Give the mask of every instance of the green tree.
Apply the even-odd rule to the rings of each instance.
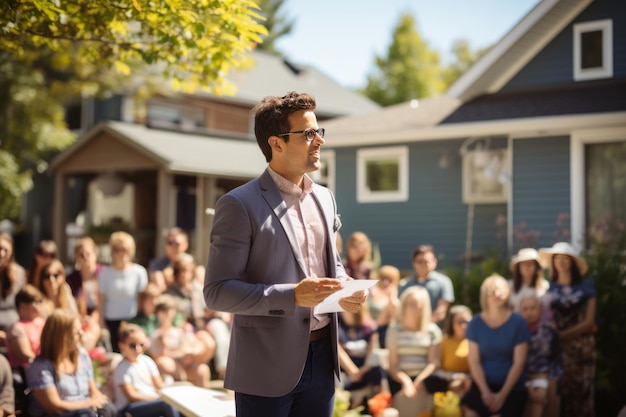
[[[392,42],[385,57],[376,56],[375,61],[376,69],[368,76],[367,85],[361,93],[383,106],[387,106],[408,101],[414,99],[436,96],[444,90],[445,85],[441,78],[440,58],[438,52],[431,50],[416,28],[415,19],[410,13],[403,15],[393,33]]]
[[[280,56],[284,55],[274,47],[279,38],[292,32],[295,22],[279,12],[284,3],[284,0],[259,0],[258,2],[260,10],[260,14],[265,18],[261,22],[267,31],[267,35],[262,36],[264,42],[257,46],[257,49],[276,55]]]
[[[174,89],[189,91],[201,88],[218,95],[234,93],[234,86],[225,78],[230,70],[248,65],[247,53],[267,34],[253,0],[124,0],[97,2],[78,0],[5,0],[0,11],[0,149],[0,218],[18,219],[21,195],[31,187],[32,170],[44,171],[51,152],[63,149],[75,139],[64,122],[64,106],[72,97],[91,96],[106,91],[137,74],[140,68],[148,68],[147,73],[163,76],[170,80]]]
[[[454,56],[454,61],[444,69],[442,76],[443,81],[447,87],[451,85],[482,57],[489,49],[489,47],[483,48],[476,50],[472,50],[468,41],[463,39],[460,39],[455,41],[452,48],[452,52]]]

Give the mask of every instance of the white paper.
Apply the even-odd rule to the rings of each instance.
[[[355,279],[350,281],[342,281],[343,288],[327,297],[324,301],[315,307],[314,312],[316,314],[320,314],[334,312],[338,312],[343,310],[339,303],[339,299],[351,296],[355,292],[366,290],[376,284],[379,280],[359,280]]]

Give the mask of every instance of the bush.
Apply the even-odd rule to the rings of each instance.
[[[598,331],[596,335],[596,350],[597,354],[595,388],[596,392],[595,407],[597,416],[615,416],[626,402],[623,396],[626,391],[626,363],[624,359],[623,343],[626,339],[626,280],[626,235],[622,221],[605,218],[591,229],[589,235],[590,249],[584,254],[589,266],[588,277],[594,280],[597,293],[597,300],[596,319],[598,326]]]

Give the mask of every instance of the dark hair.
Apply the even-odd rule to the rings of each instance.
[[[443,329],[443,333],[449,336],[454,336],[453,323],[456,316],[463,313],[466,313],[472,316],[472,312],[470,308],[464,305],[453,305],[450,309],[445,320]]]
[[[16,308],[19,308],[19,305],[23,303],[27,304],[31,303],[35,301],[42,301],[44,298],[44,296],[40,290],[34,286],[30,284],[26,284],[15,296],[15,302]]]
[[[13,285],[16,281],[15,276],[15,272],[12,263],[8,263],[0,266],[0,290],[1,288],[0,298],[4,300],[12,293]]]
[[[520,270],[520,266],[521,262],[517,262],[513,269],[513,288],[515,293],[518,293],[522,287],[522,278]],[[536,270],[532,280],[531,287],[536,288],[542,270],[541,266],[538,261],[534,260],[535,266],[536,266]]]
[[[270,162],[272,158],[272,149],[267,140],[272,136],[288,132],[291,127],[288,119],[290,115],[300,110],[314,110],[316,107],[316,102],[313,96],[308,94],[292,91],[281,97],[277,96],[267,96],[251,110],[255,117],[255,125],[254,129],[257,142],[265,157],[267,162]],[[289,136],[283,136],[285,142],[289,141]]]
[[[431,253],[435,255],[434,247],[431,245],[424,244],[419,246],[414,249],[411,260],[415,259],[416,256],[419,255],[427,253]]]
[[[583,278],[578,265],[575,260],[572,256],[566,255],[569,257],[570,261],[571,285],[576,285],[580,284],[583,280]],[[558,279],[558,272],[555,267],[554,262],[554,254],[551,260],[552,281],[557,283]]]
[[[56,243],[52,240],[40,240],[35,249],[31,267],[28,271],[27,282],[33,284],[37,281],[35,275],[37,272],[37,264],[36,255],[51,255],[52,259],[58,258],[58,248]]]

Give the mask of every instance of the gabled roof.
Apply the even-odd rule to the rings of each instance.
[[[317,104],[316,114],[320,117],[326,118],[371,112],[381,108],[378,104],[363,96],[340,85],[316,69],[312,67],[291,62],[279,57],[259,51],[254,51],[251,55],[255,63],[250,69],[233,71],[228,75],[228,79],[238,87],[235,96],[221,96],[216,99],[232,102],[247,103],[253,105],[259,102],[266,95],[283,95],[290,91],[296,91],[310,93],[316,98]],[[207,95],[200,91],[197,95]]]
[[[496,120],[554,116],[561,115],[604,113],[626,111],[626,79],[610,79],[600,81],[573,83],[535,88],[527,88],[483,95],[470,100],[459,107],[442,122],[442,124]]]
[[[503,86],[546,45],[564,28],[592,2],[592,0],[544,0],[539,3],[510,31],[475,64],[447,90],[446,95],[466,101],[481,95],[496,92]]]
[[[443,120],[460,105],[460,100],[444,96],[435,98],[429,98],[421,100],[415,100],[383,108],[375,112],[367,113],[324,121],[323,126],[327,129],[327,133],[332,139],[332,135],[354,135],[377,132],[390,132],[435,125]]]
[[[211,136],[204,136],[150,128],[143,125],[120,122],[107,121],[97,125],[71,146],[56,157],[50,164],[50,171],[60,170],[65,162],[81,152],[85,152],[90,143],[101,137],[103,133],[107,134],[168,172],[214,175],[237,178],[253,178],[257,176],[265,169],[267,165],[260,149],[255,141],[223,138]],[[115,161],[108,161],[111,166],[115,165]]]

